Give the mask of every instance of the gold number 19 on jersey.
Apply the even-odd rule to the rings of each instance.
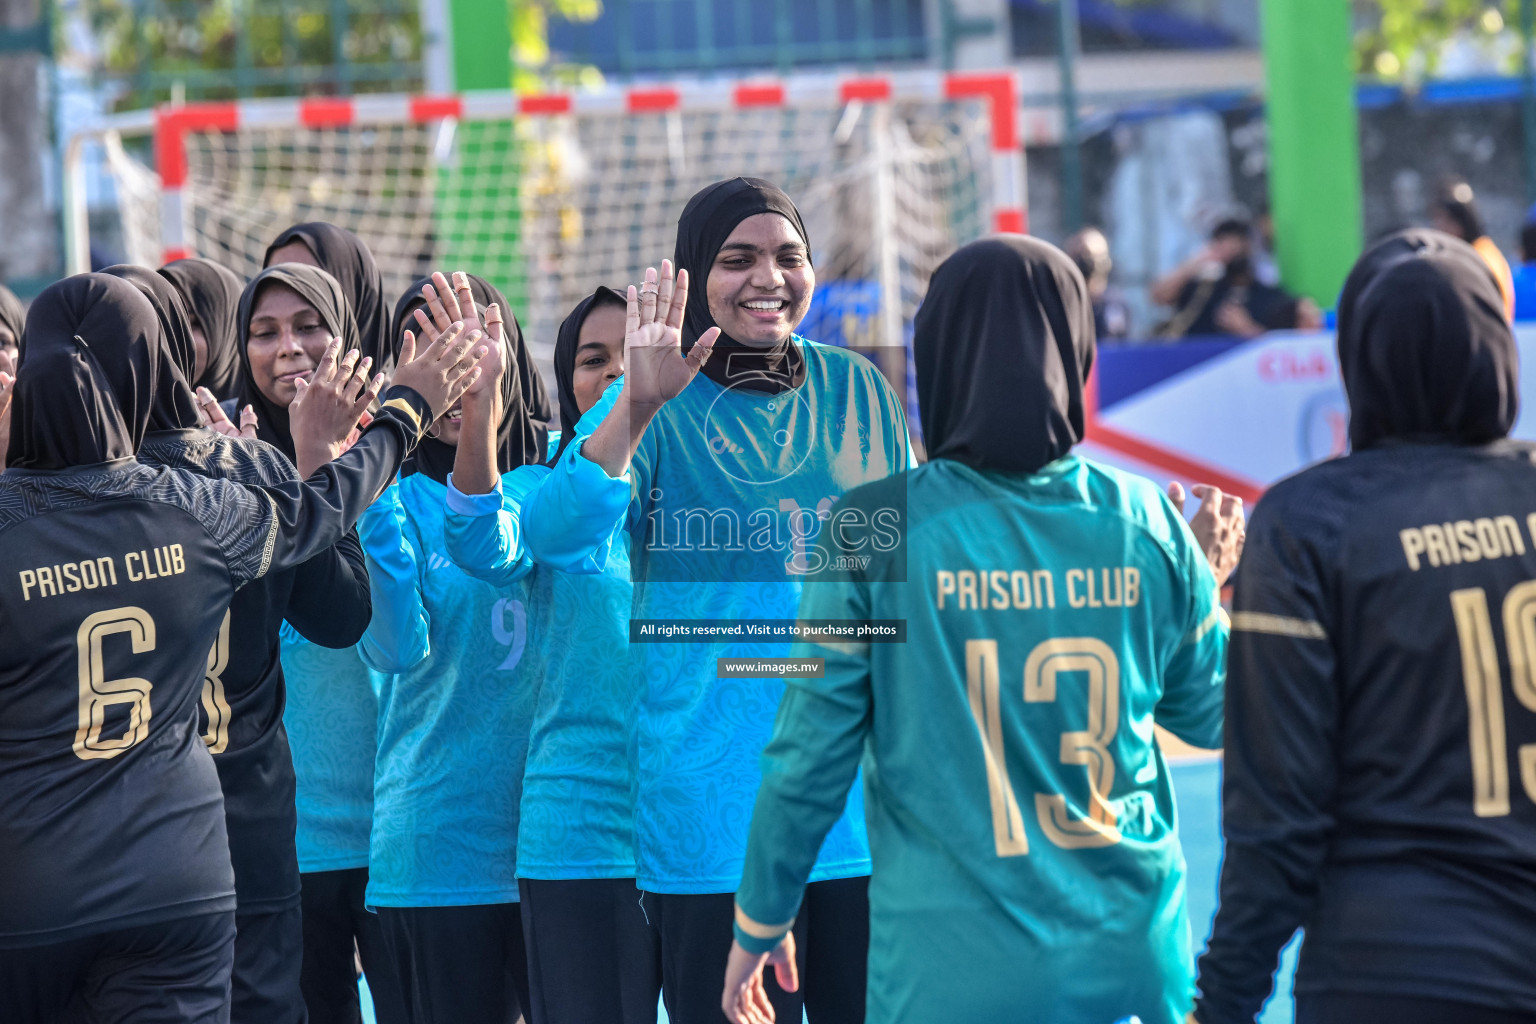
[[[1120,681],[1119,660],[1108,645],[1094,637],[1054,638],[1037,645],[1026,659],[1023,675],[1023,697],[1026,703],[1055,702],[1061,673],[1084,673],[1087,681],[1087,729],[1061,734],[1060,763],[1085,767],[1090,788],[1087,817],[1074,817],[1068,810],[1066,797],[1055,793],[1035,793],[1035,810],[1043,832],[1054,845],[1068,849],[1103,847],[1118,843],[1121,837],[1108,795],[1113,786],[1115,765],[1108,748],[1118,729]],[[967,693],[983,746],[997,856],[1027,855],[1028,845],[1017,800],[1007,771],[1001,712],[997,641],[989,639],[966,641]]]
[[[1451,601],[1462,654],[1464,682],[1469,714],[1469,734],[1474,786],[1474,814],[1479,817],[1507,816],[1511,811],[1502,686],[1486,591],[1480,587],[1453,591]],[[1503,603],[1502,616],[1512,675],[1513,690],[1523,706],[1536,713],[1536,581],[1528,581],[1511,588]],[[1522,784],[1527,796],[1536,801],[1536,744],[1524,744],[1517,751]]]

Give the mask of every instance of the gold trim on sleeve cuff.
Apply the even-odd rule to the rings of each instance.
[[[740,907],[736,905],[735,912],[735,923],[744,933],[758,939],[769,940],[779,938],[792,929],[795,919],[791,918],[789,922],[779,925],[764,925],[754,920],[744,913]]]
[[[419,413],[411,403],[402,398],[396,397],[384,403],[384,408],[393,408],[405,415],[412,424],[419,437],[422,431],[422,425]]]
[[[1236,612],[1231,617],[1233,630],[1291,637],[1299,639],[1324,640],[1329,639],[1321,622],[1258,612]]]

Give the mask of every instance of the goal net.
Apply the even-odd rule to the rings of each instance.
[[[701,90],[657,87],[565,96],[361,97],[352,100],[256,101],[165,109],[156,113],[155,169],[110,145],[107,164],[117,186],[125,247],[131,259],[150,264],[189,253],[209,257],[248,277],[258,272],[267,243],[292,222],[324,219],[352,229],[373,249],[392,299],[421,273],[460,269],[478,273],[504,289],[540,361],[546,363],[562,316],[599,283],[622,287],[672,253],[677,219],[689,196],[712,180],[737,175],[767,177],[794,198],[808,227],[818,281],[816,300],[800,333],[819,341],[865,348],[903,348],[932,269],[956,246],[993,230],[1023,230],[1021,157],[1013,129],[1013,84],[1009,77],[926,74],[918,77],[720,85]]]

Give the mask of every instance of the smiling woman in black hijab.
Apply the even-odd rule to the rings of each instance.
[[[784,192],[760,179],[735,178],[707,186],[689,201],[678,224],[676,281],[669,262],[647,272],[631,300],[623,388],[586,415],[602,422],[567,448],[560,462],[522,506],[525,535],[534,559],[559,568],[627,545],[634,584],[633,618],[791,619],[812,566],[806,549],[832,502],[853,487],[900,473],[911,461],[902,403],[878,368],[856,352],[794,335],[810,304],[815,281],[804,223]],[[760,775],[759,754],[784,692],[779,680],[716,677],[718,658],[787,656],[788,642],[754,642],[745,635],[737,642],[635,644],[632,649],[644,687],[636,718],[635,844],[637,879],[668,963],[689,965],[667,978],[665,999],[675,1019],[708,1020],[719,1013],[718,981],[730,949],[723,939],[732,919],[730,893],[740,876],[748,812]],[[869,861],[859,800],[842,803],[806,895],[806,915],[827,925],[806,948],[804,992],[775,991],[780,1019],[858,1021],[862,1017]],[[706,529],[693,525],[707,509]]]
[[[741,177],[718,181],[692,196],[679,218],[675,255],[676,269],[687,271],[692,281],[683,327],[684,352],[712,326],[722,331],[702,372],[724,387],[743,386],[762,392],[780,392],[799,385],[805,379],[805,358],[792,333],[808,310],[814,284],[808,236],[796,206],[782,190],[763,179]],[[774,214],[786,221],[794,235],[771,240],[775,251],[753,251],[749,242],[724,249],[741,222],[760,214]],[[746,303],[756,300],[781,302],[781,307],[761,314],[747,311]],[[793,261],[782,268],[775,265],[781,261]]]
[[[1536,806],[1526,753],[1536,738],[1530,691],[1530,581],[1536,578],[1536,543],[1525,513],[1536,506],[1536,450],[1505,439],[1517,415],[1518,356],[1496,278],[1472,246],[1443,233],[1417,229],[1389,236],[1362,255],[1343,288],[1338,317],[1339,368],[1350,405],[1350,451],[1273,485],[1256,509],[1232,604],[1223,794],[1225,848],[1218,913],[1200,971],[1195,1019],[1205,1024],[1253,1019],[1271,990],[1280,948],[1305,925],[1295,989],[1297,1024],[1499,1024],[1536,1019],[1536,984],[1526,952],[1536,946]]]
[[[269,268],[281,262],[307,263],[325,270],[339,283],[355,318],[362,355],[371,358],[376,370],[387,372],[395,364],[401,337],[388,335],[389,310],[381,273],[369,247],[354,232],[326,222],[307,222],[293,226],[278,235],[266,252],[262,266]]]
[[[235,397],[240,373],[236,316],[244,281],[232,271],[207,258],[189,258],[169,263],[158,271],[176,288],[193,320],[191,326],[194,342],[199,345],[197,363],[187,376],[193,389],[205,387],[220,401]]]
[[[1102,1022],[1134,1014],[1149,1024],[1180,1024],[1188,1007],[1192,972],[1173,799],[1153,735],[1153,721],[1202,748],[1220,746],[1225,635],[1216,580],[1180,515],[1149,481],[1089,462],[1070,451],[1083,432],[1082,392],[1094,349],[1094,321],[1082,273],[1065,253],[1036,239],[1007,235],[962,246],[934,274],[915,329],[918,388],[932,458],[924,467],[844,494],[817,539],[816,562],[853,568],[805,587],[799,620],[902,620],[905,644],[803,644],[794,654],[823,659],[824,679],[791,680],[768,744],[736,906],[737,937],[723,996],[727,1018],[740,1023],[765,1002],[760,970],[769,955],[782,973],[797,945],[788,938],[816,852],[848,796],[864,757],[870,844],[884,858],[870,893],[868,1024],[949,1020],[998,1024],[1027,1019]],[[873,543],[857,526],[901,515],[898,543]],[[1051,919],[1072,906],[1070,929],[1021,925]]]
[[[316,267],[289,263],[266,268],[249,283],[241,296],[237,317],[238,355],[242,371],[237,405],[254,407],[257,414],[257,436],[295,459],[294,441],[289,430],[287,408],[293,387],[287,378],[314,370],[331,336],[341,339],[343,353],[359,348],[358,327],[341,286],[333,276]],[[268,316],[260,306],[265,294],[280,288],[293,294],[298,301],[284,305]],[[254,361],[251,348],[253,341],[260,348]]]

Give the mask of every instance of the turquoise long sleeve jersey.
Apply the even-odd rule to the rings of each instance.
[[[356,647],[330,649],[308,642],[285,621],[280,628],[282,666],[288,692],[283,717],[292,752],[296,784],[296,845],[300,871],[304,873],[367,867],[373,806],[373,781],[378,705],[369,675]]]
[[[569,565],[582,558],[611,556],[626,540],[632,563],[633,619],[794,619],[805,558],[825,511],[847,490],[902,470],[912,459],[904,414],[895,394],[874,365],[852,352],[799,339],[808,369],[802,386],[776,395],[722,386],[701,374],[651,421],[626,476],[614,480],[572,446],[524,504],[523,524],[531,553],[541,563]],[[640,692],[636,729],[635,856],[639,888],[660,893],[720,893],[734,891],[739,881],[750,813],[760,780],[759,759],[785,688],[779,679],[717,678],[716,658],[787,656],[788,643],[631,643]],[[862,876],[870,870],[861,794],[854,791],[828,832],[811,880]],[[606,413],[606,401],[583,417],[584,434]]]
[[[378,695],[378,749],[373,782],[374,806],[367,897],[369,906],[418,907],[504,903],[518,900],[516,874],[520,793],[530,725],[538,690],[540,638],[531,629],[530,561],[513,536],[512,567],[502,585],[492,586],[465,573],[448,558],[444,535],[447,488],[423,474],[405,477],[367,511],[360,527],[373,590],[374,617],[359,649],[371,668]],[[527,465],[502,476],[502,488],[513,507],[547,470]]]
[[[1193,1002],[1193,968],[1184,894],[1184,869],[1168,772],[1154,739],[1154,720],[1196,746],[1220,746],[1227,625],[1213,576],[1181,516],[1150,482],[1069,455],[1030,475],[982,473],[946,459],[846,495],[839,507],[869,514],[899,502],[911,513],[904,542],[837,580],[806,585],[801,618],[905,619],[906,643],[797,645],[796,656],[825,658],[825,678],[791,680],[766,751],[737,909],[737,939],[753,950],[771,949],[793,921],[824,836],[834,827],[862,759],[873,862],[868,992],[870,1024],[962,1020],[975,1024],[1114,1021],[1135,1014],[1148,1024],[1181,1023]],[[847,556],[824,535],[819,551]]]
[[[628,649],[628,630],[632,593],[626,541],[610,548],[601,571],[591,559],[574,572],[536,564],[531,583],[530,629],[542,639],[542,673],[532,724],[522,788],[517,856],[517,877],[556,880],[634,877],[634,723],[639,691]],[[487,495],[463,495],[454,489],[450,478],[450,499],[445,534],[448,555],[466,572],[493,585],[503,586],[517,567],[520,509],[498,490]],[[602,406],[604,415],[617,393],[616,388]]]

